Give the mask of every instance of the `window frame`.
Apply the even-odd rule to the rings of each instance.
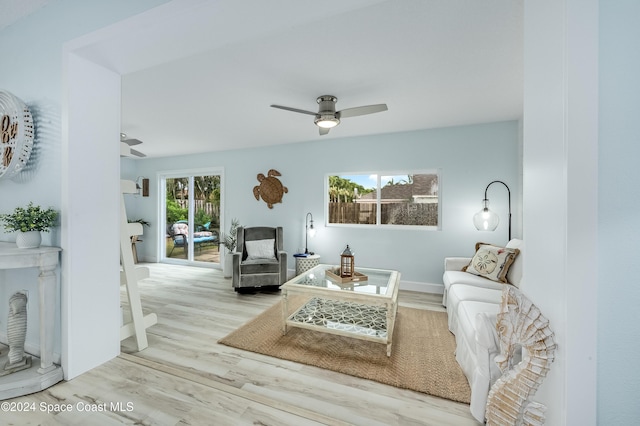
[[[193,178],[199,176],[217,175],[220,176],[220,229],[219,233],[222,237],[222,227],[224,222],[225,184],[225,171],[224,167],[209,167],[203,168],[158,171],[156,174],[158,185],[158,223],[166,225],[158,227],[158,233],[157,258],[160,263],[184,265],[200,266],[220,268],[224,261],[223,254],[220,253],[220,263],[199,261],[194,259],[193,235],[195,216],[195,200],[190,196],[188,200],[188,214],[189,232],[188,245],[189,259],[184,259],[174,258],[166,256],[165,247],[163,243],[166,237],[166,226],[167,220],[166,213],[166,179],[187,178],[188,182],[189,193],[194,193],[193,184]]]
[[[442,169],[438,168],[424,169],[386,170],[368,171],[347,171],[326,173],[324,177],[324,202],[325,226],[330,227],[342,227],[358,229],[412,230],[415,231],[440,231],[442,228]],[[437,183],[438,187],[437,194],[437,225],[416,225],[386,224],[380,223],[382,219],[381,210],[381,177],[390,176],[397,176],[418,175],[420,174],[433,174],[437,175]],[[338,223],[331,223],[329,215],[329,191],[330,187],[329,182],[329,176],[345,177],[355,175],[368,176],[377,175],[376,190],[376,224]]]

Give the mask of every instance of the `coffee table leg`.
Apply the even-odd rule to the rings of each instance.
[[[395,323],[395,318],[396,314],[395,307],[397,306],[392,303],[386,305],[386,314],[387,336],[387,355],[389,358],[391,354],[392,340]]]
[[[282,334],[285,335],[287,334],[287,326],[286,322],[288,315],[288,297],[287,292],[285,289],[282,294]]]

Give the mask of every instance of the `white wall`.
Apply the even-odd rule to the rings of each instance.
[[[120,335],[118,327],[113,327],[120,322],[119,310],[114,308],[120,304],[119,232],[96,232],[96,230],[119,229],[120,182],[116,171],[119,166],[119,146],[113,135],[120,126],[120,75],[70,53],[66,59],[64,76],[66,82],[63,113],[63,143],[62,210],[68,213],[62,216],[62,275],[64,279],[61,297],[62,351],[62,364],[66,378],[71,378],[118,355],[120,351]]]
[[[640,73],[640,2],[633,0],[600,3],[600,89],[599,170],[598,277],[599,281],[598,300],[598,425],[635,425],[640,417],[638,398],[640,394],[640,374],[635,366],[640,352],[640,323],[637,312],[640,305],[640,288],[637,277],[640,264],[638,245],[640,238],[640,224],[638,213],[640,209],[640,169],[637,164],[640,159],[640,84],[638,80]]]
[[[545,212],[559,213],[561,221],[568,222],[566,203],[556,191],[570,190],[568,184],[556,190],[557,179],[551,182],[549,198],[532,177],[539,176],[547,182],[544,171],[549,168],[552,177],[565,176],[566,171],[558,174],[566,155],[564,136],[559,136],[558,120],[563,122],[566,104],[557,101],[555,94],[566,86],[553,75],[549,82],[537,81],[539,55],[559,45],[567,47],[565,30],[559,28],[569,16],[573,22],[581,22],[580,2],[569,0],[559,1],[525,1],[525,20],[530,28],[525,34],[528,46],[525,56],[528,91],[524,128],[525,152],[524,171],[525,225],[528,251],[535,251],[527,262],[527,291],[533,291],[554,326],[564,324],[566,310],[572,321],[560,328],[560,357],[547,383],[557,387],[545,386],[538,394],[549,405],[547,424],[594,424],[596,405],[598,424],[632,424],[639,416],[636,397],[640,392],[638,374],[633,368],[638,347],[638,323],[634,316],[640,297],[635,278],[638,264],[634,242],[640,238],[636,216],[640,204],[634,184],[639,181],[637,111],[638,40],[637,17],[640,12],[636,1],[600,2],[601,28],[600,138],[598,174],[600,216],[597,224],[584,230],[590,240],[599,225],[598,259],[586,257],[580,264],[591,271],[598,264],[599,287],[597,307],[590,298],[582,325],[576,311],[565,303],[568,289],[589,299],[596,290],[589,279],[583,288],[565,287],[553,273],[531,283],[536,271],[567,271],[566,266],[557,264],[567,261],[566,246],[575,242],[558,241],[570,225],[561,223],[559,233],[551,232],[535,216],[544,217]],[[163,2],[153,0],[94,2],[78,0],[52,0],[43,10],[0,32],[0,50],[11,53],[12,65],[0,67],[0,84],[27,102],[36,117],[42,154],[35,172],[11,181],[0,181],[0,211],[5,212],[32,199],[44,205],[61,206],[61,146],[62,44],[78,36]],[[580,390],[583,378],[567,370],[566,343],[562,334],[597,334],[591,320],[596,314],[598,318],[598,384],[597,405],[594,401],[594,369],[590,366],[584,371],[587,384]],[[32,273],[22,273],[17,275],[1,274],[0,300],[6,300],[11,289],[6,282],[32,282]],[[303,198],[295,208],[300,213],[294,215],[301,223],[305,211],[318,209],[314,200]],[[464,199],[479,203],[487,179],[482,179],[477,188],[470,188]],[[557,56],[543,61],[542,66],[560,72],[567,64]],[[596,51],[591,33],[576,50],[573,38],[570,51]],[[245,191],[251,191],[255,171],[242,176]],[[593,27],[593,1],[588,1],[586,27]],[[585,352],[576,365],[583,365],[593,352],[590,339]],[[60,244],[61,238],[59,233],[45,237],[45,243]],[[570,157],[580,161],[580,147],[572,146]],[[461,207],[458,219],[477,206]],[[28,342],[37,347],[37,338],[29,333]],[[0,318],[6,317],[6,308],[0,303]],[[316,248],[330,254],[330,244]],[[528,247],[534,239],[540,240],[536,249]],[[567,395],[569,388],[577,391],[571,399]],[[11,235],[0,234],[2,240],[12,240]],[[75,253],[80,262],[86,253]],[[588,137],[587,148],[592,149],[592,142]],[[443,183],[443,195],[447,189],[446,179]],[[91,338],[82,343],[91,346]],[[553,259],[550,269],[546,259]],[[299,242],[288,242],[295,248]],[[85,300],[90,306],[96,300]]]
[[[92,165],[63,150],[62,138],[63,110],[63,44],[81,35],[164,2],[160,0],[89,2],[78,0],[52,0],[41,10],[0,31],[0,51],[6,52],[0,68],[0,86],[25,101],[32,111],[35,124],[35,152],[27,169],[10,181],[0,180],[0,213],[5,213],[32,200],[44,206],[51,206],[61,211],[61,221],[67,225],[43,236],[43,245],[63,245],[63,259],[77,266],[103,262],[100,258],[104,248],[100,238],[86,238],[87,229],[102,229],[102,219],[108,210],[90,207],[90,202],[101,196],[101,177],[92,176],[102,167],[111,166],[113,179],[117,180],[118,168],[117,157],[113,162],[100,158],[98,169],[85,170]],[[65,310],[67,324],[61,332],[61,310],[57,310],[56,339],[54,347],[56,362],[60,362],[61,341],[72,321],[75,329],[62,356],[66,379],[100,363],[118,351],[110,316],[98,321],[95,315],[105,312],[101,296],[103,291],[114,293],[118,283],[93,280],[72,267],[63,274],[61,293],[75,296]],[[7,300],[15,290],[29,289],[29,318],[37,319],[38,296],[36,271],[0,272],[0,301]],[[83,146],[91,150],[93,144],[110,135],[103,134],[92,137],[83,134],[81,140],[72,141],[70,145],[80,156]],[[37,355],[39,347],[38,328],[30,325],[28,329],[26,348]],[[62,237],[62,230],[84,237],[76,239],[75,251]],[[0,318],[7,317],[7,304],[0,302]],[[0,233],[0,240],[13,241],[13,235]],[[113,202],[113,194],[107,194],[101,200],[109,203]],[[117,250],[114,256],[108,257],[117,269]],[[63,188],[74,201],[63,200]],[[67,181],[63,182],[65,172],[63,164],[70,170]],[[111,349],[105,352],[104,343],[109,342]],[[92,150],[94,155],[104,151]],[[82,207],[74,209],[74,202]],[[63,359],[70,356],[74,361]]]
[[[499,228],[493,233],[478,232],[473,226],[472,217],[480,209],[486,185],[497,178],[504,181],[511,187],[514,212],[521,211],[515,204],[520,197],[519,127],[516,121],[352,138],[323,140],[255,149],[230,151],[157,159],[133,160],[138,168],[127,176],[130,180],[140,176],[151,178],[151,197],[136,197],[130,219],[142,217],[152,222],[156,219],[158,206],[157,173],[161,171],[224,167],[225,171],[224,198],[224,230],[228,229],[231,219],[236,218],[244,225],[282,225],[285,230],[285,250],[291,254],[304,245],[305,213],[312,212],[317,232],[315,238],[309,240],[310,249],[320,255],[325,263],[336,263],[346,243],[355,251],[357,265],[401,270],[404,288],[429,284],[442,285],[443,257],[447,255],[472,255],[476,241],[507,243],[507,191],[503,186],[492,186],[489,194],[492,206],[502,218]],[[405,169],[441,169],[442,230],[435,231],[398,230],[325,226],[324,181],[327,173],[354,172],[395,171]],[[280,181],[289,188],[281,203],[270,210],[264,202],[255,200],[252,191],[257,184],[256,175],[273,168],[281,173]],[[144,243],[139,245],[139,256],[155,262],[158,237],[164,242],[164,224],[160,224],[160,237],[157,222],[145,230]],[[520,220],[515,215],[513,236],[521,236]],[[294,268],[292,259],[288,268]]]
[[[568,0],[542,0],[525,2],[524,163],[524,237],[526,244],[523,290],[538,306],[549,320],[558,345],[555,362],[535,399],[547,405],[547,425],[595,425],[596,413],[596,368],[597,248],[597,101],[597,33],[598,1]]]

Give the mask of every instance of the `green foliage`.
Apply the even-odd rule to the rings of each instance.
[[[407,175],[407,179],[401,179],[398,181],[396,183],[392,177],[385,185],[385,187],[387,187],[397,185],[413,184],[413,175]]]
[[[181,220],[187,220],[188,216],[188,210],[185,208],[181,208],[175,200],[171,199],[167,199],[166,204],[166,209],[167,223],[175,223]]]
[[[235,251],[237,242],[237,230],[240,225],[238,219],[233,219],[230,228],[229,233],[223,235],[220,244],[226,247],[230,253]]]
[[[128,220],[128,223],[140,223],[141,225],[150,227],[150,222],[147,221],[141,218],[140,219],[132,220]]]
[[[194,176],[194,199],[203,200],[207,202],[218,203],[219,205],[220,197],[220,176],[216,175],[209,176]],[[176,199],[185,200],[188,198],[187,190],[189,185],[189,178],[166,178],[166,198],[176,200]]]
[[[216,175],[209,176],[194,176],[194,187],[195,195],[196,199],[200,199],[204,200],[208,202],[219,203],[220,197],[220,176]]]
[[[0,220],[5,224],[5,232],[22,231],[22,232],[33,231],[38,231],[49,232],[51,227],[55,226],[58,213],[51,208],[45,210],[38,206],[34,206],[31,201],[26,208],[20,207],[15,208],[14,213],[0,215]]]
[[[198,209],[195,215],[194,216],[194,220],[197,225],[204,225],[207,223],[212,221],[212,217],[208,215],[204,209]]]
[[[331,202],[353,202],[355,191],[353,190],[357,189],[358,194],[363,195],[373,191],[373,189],[367,188],[348,179],[343,178],[339,176],[329,176],[329,194]]]

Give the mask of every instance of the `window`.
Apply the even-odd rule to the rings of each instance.
[[[439,218],[440,205],[439,198],[439,172],[434,170],[404,173],[342,174],[329,175],[326,182],[327,192],[328,224],[404,226],[417,226],[437,229],[440,223]]]

